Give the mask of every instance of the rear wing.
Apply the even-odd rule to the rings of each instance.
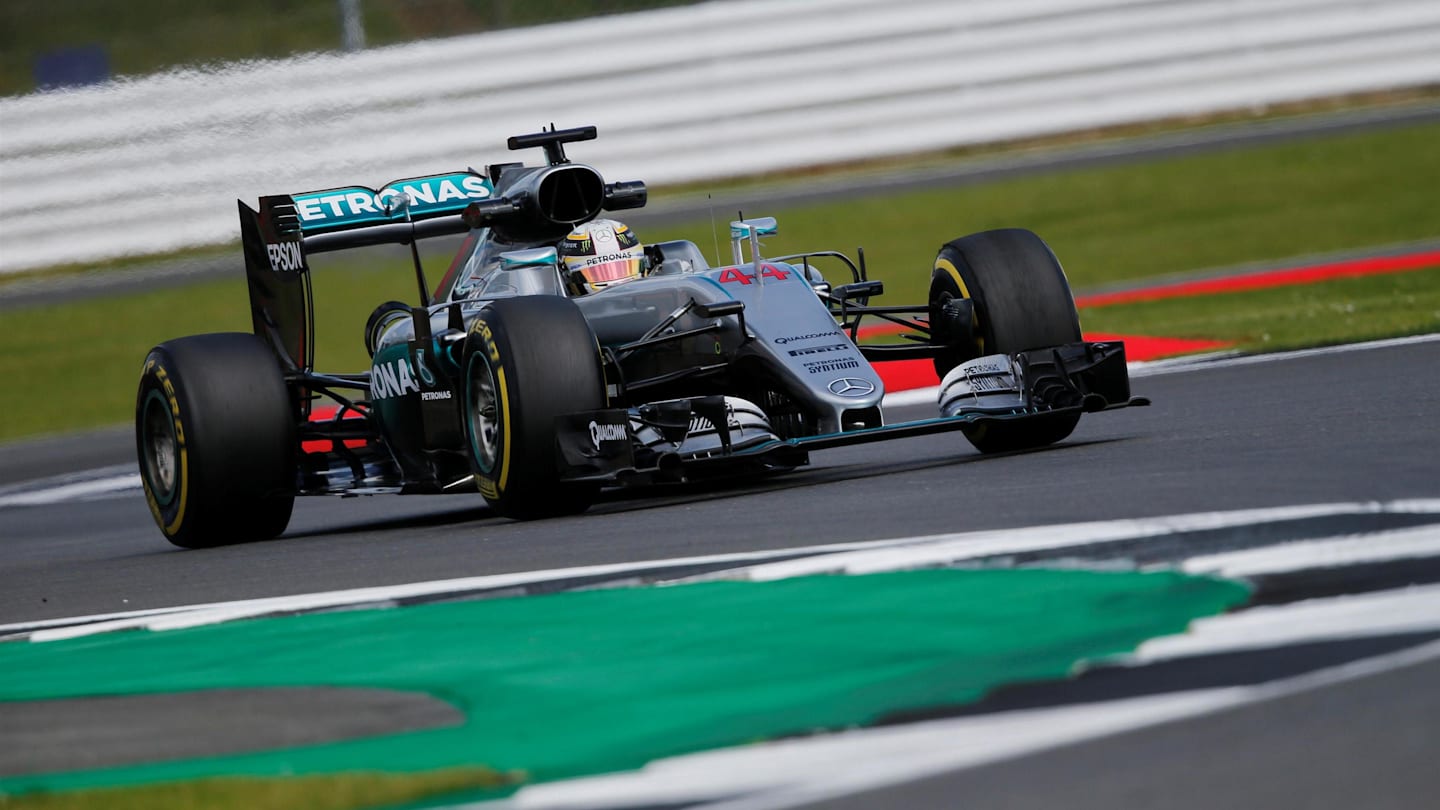
[[[472,202],[491,200],[495,189],[490,179],[471,170],[394,181],[378,189],[356,186],[260,198],[258,211],[238,201],[242,241],[254,332],[271,346],[286,371],[313,371],[313,308],[308,261],[310,254],[378,244],[410,243],[417,239],[464,232],[469,228],[460,215]]]
[[[447,215],[457,215],[472,203],[491,199],[496,192],[490,178],[470,171],[426,176],[395,181],[377,190],[362,186],[351,186],[291,195],[303,235],[309,236],[391,223],[406,223],[430,220]]]
[[[607,183],[594,168],[567,160],[563,144],[596,138],[594,126],[548,131],[510,137],[508,149],[543,148],[547,157],[546,166],[526,167],[519,162],[492,165],[487,175],[471,170],[397,180],[377,189],[355,186],[260,198],[258,211],[239,201],[243,245],[254,331],[271,346],[289,374],[313,372],[313,312],[308,262],[310,254],[381,244],[410,244],[422,306],[429,305],[428,290],[415,242],[426,238],[463,233],[476,227],[491,227],[503,238],[513,243],[557,241],[578,224],[592,219],[601,212],[643,207],[649,195],[642,181]]]

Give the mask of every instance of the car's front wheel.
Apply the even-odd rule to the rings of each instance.
[[[501,298],[490,302],[470,326],[463,362],[464,412],[470,459],[479,491],[497,514],[518,519],[532,519],[578,513],[588,508],[598,493],[597,485],[561,482],[555,442],[557,416],[602,409],[606,399],[596,339],[580,310],[570,300],[556,296]]]
[[[1006,354],[1073,343],[1082,340],[1077,311],[1067,279],[1056,256],[1039,236],[1025,229],[1001,229],[973,234],[947,243],[939,251],[932,270],[929,301],[931,323],[937,326],[934,338],[937,344],[936,370],[941,378],[963,361],[988,354]],[[1081,417],[1078,412],[1063,412],[1014,421],[993,423],[966,434],[975,448],[987,453],[1027,449],[1052,444],[1069,436]],[[952,322],[957,302],[971,318],[962,340],[943,331]]]

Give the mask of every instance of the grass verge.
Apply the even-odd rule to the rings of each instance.
[[[1062,259],[1075,289],[1187,271],[1437,237],[1432,178],[1440,175],[1440,125],[1424,125],[1233,150],[1122,166],[1067,171],[985,185],[872,197],[837,203],[746,213],[778,215],[782,232],[766,244],[772,254],[818,248],[854,250],[841,239],[864,243],[873,276],[886,282],[888,304],[923,301],[935,249],[950,238],[989,228],[1022,226],[1040,233]],[[250,329],[243,278],[231,279],[96,300],[6,312],[0,339],[0,376],[13,383],[0,389],[0,440],[126,422],[131,418],[137,369],[149,347],[168,338],[202,332]],[[1345,318],[1299,317],[1294,312],[1347,305],[1316,291],[1289,291],[1258,299],[1266,302],[1249,315],[1233,301],[1201,305],[1191,317],[1189,301],[1150,305],[1167,314],[1147,319],[1139,306],[1085,314],[1088,329],[1169,335],[1180,321],[1198,337],[1224,337],[1241,321],[1261,346],[1304,345],[1359,338],[1364,330],[1347,326]],[[370,311],[385,299],[414,300],[413,282],[401,255],[379,251],[341,265],[319,265],[314,275],[318,364],[326,371],[352,371],[367,368],[360,332]],[[1433,300],[1425,290],[1392,295],[1384,319],[1433,330]],[[703,247],[714,244],[708,218],[644,238],[690,238]],[[432,279],[438,278],[443,260],[430,265]]]
[[[502,787],[515,783],[515,778],[481,768],[457,768],[417,774],[367,773],[276,778],[223,777],[131,787],[27,794],[13,797],[0,796],[0,810],[253,810],[257,808],[307,808],[311,810],[354,810],[377,807],[392,807],[461,791]]]
[[[746,210],[747,215],[777,214],[781,233],[766,244],[774,253],[822,247],[851,251],[863,243],[874,277],[884,278],[891,303],[922,299],[936,249],[948,239],[991,228],[1024,227],[1041,234],[1060,258],[1075,289],[1202,269],[1436,237],[1440,232],[1435,216],[1432,178],[1440,175],[1440,124],[1319,138],[1120,166],[1071,170],[983,185],[863,198],[839,204],[811,205],[780,211]],[[713,241],[709,220],[676,229],[709,252]],[[722,227],[733,215],[717,212]]]
[[[1440,331],[1440,267],[1423,270],[1330,281],[1318,284],[1083,309],[1079,312],[1086,331],[1231,341],[1245,351],[1272,351],[1361,341]]]

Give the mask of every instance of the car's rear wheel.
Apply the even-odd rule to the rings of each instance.
[[[567,299],[556,296],[502,298],[490,302],[471,325],[464,355],[464,408],[467,444],[478,489],[497,514],[517,519],[532,519],[578,513],[588,508],[598,494],[598,485],[561,482],[555,440],[557,416],[605,408],[605,392],[595,336],[577,306]]]
[[[1007,354],[1081,341],[1079,321],[1070,287],[1058,260],[1045,242],[1033,232],[1022,229],[1003,229],[978,233],[951,241],[941,248],[933,265],[929,299],[929,313],[938,350],[934,367],[941,378],[960,362],[987,354]],[[1080,418],[1078,413],[1069,412],[980,426],[966,436],[982,452],[1000,452],[1044,446],[1062,440],[1072,432]],[[957,322],[968,328],[959,334]],[[957,312],[970,318],[955,318]]]
[[[136,401],[136,440],[142,484],[152,515],[165,537],[178,547],[199,548],[274,538],[285,530],[293,508],[298,440],[293,403],[274,354],[255,336],[242,333],[218,333],[181,338],[155,346],[145,360]]]

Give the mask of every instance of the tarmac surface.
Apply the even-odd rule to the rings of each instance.
[[[586,515],[526,524],[497,519],[475,495],[301,499],[289,533],[278,541],[201,551],[171,549],[155,530],[138,491],[67,503],[0,508],[6,535],[0,555],[0,621],[13,622],[539,569],[793,547],[801,544],[1300,504],[1436,497],[1440,434],[1427,428],[1440,410],[1434,375],[1440,340],[1207,367],[1136,378],[1133,389],[1155,405],[1086,417],[1072,438],[1052,449],[982,458],[957,436],[897,441],[816,453],[810,466],[794,473],[717,487],[681,486],[612,493]],[[1306,693],[888,788],[883,796],[857,795],[816,807],[954,807],[1025,807],[1063,801],[1073,807],[1356,806],[1365,785],[1385,787],[1364,806],[1423,807],[1440,787],[1440,775],[1423,762],[1434,752],[1438,679],[1432,662]],[[312,693],[267,695],[256,722],[227,728],[222,745],[213,726],[193,718],[245,713],[247,695],[186,695],[109,703],[101,714],[90,701],[31,706],[22,721],[2,714],[0,774],[46,762],[46,746],[84,736],[89,763],[133,761],[134,753],[267,747],[281,740],[368,733],[388,722],[395,728],[447,721],[435,705],[337,695],[357,702],[348,711],[320,711]],[[1177,688],[1251,683],[1423,643],[1429,636],[1355,642],[1308,654],[1202,659],[1182,671],[1150,667],[1127,683],[1099,690],[1110,696]],[[47,456],[54,468],[112,465],[127,448],[91,437],[0,449],[0,468],[11,470]],[[1095,699],[1081,682],[1037,687],[1022,700],[1038,704]],[[1417,565],[1401,577],[1440,578],[1433,566]],[[891,418],[918,418],[925,407],[911,405]]]

